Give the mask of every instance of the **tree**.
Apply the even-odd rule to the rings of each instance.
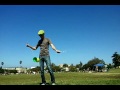
[[[75,67],[72,63],[69,67],[69,71],[73,72],[76,71],[76,65]]]
[[[75,64],[77,65],[74,67],[79,68],[79,64]]]
[[[53,63],[50,65],[53,67],[57,66]]]
[[[82,70],[86,69],[85,70],[89,67],[88,64],[84,64],[82,68]]]
[[[56,66],[53,62],[51,65],[54,72],[56,72]]]
[[[119,66],[120,66],[120,56],[116,51],[112,56],[113,59],[112,60],[114,64],[115,69],[116,67]]]
[[[66,64],[63,64],[63,67],[68,67],[68,64],[64,63]]]
[[[76,64],[76,66],[74,66],[80,70],[82,70],[82,62],[80,60],[80,64]]]
[[[90,68],[92,71],[94,69],[94,65],[99,63],[104,64],[105,64],[104,60],[103,59],[101,60],[98,58],[94,57],[93,59],[88,61],[87,65],[83,66],[86,68]]]
[[[113,68],[111,64],[109,63],[107,66],[108,70],[109,69]]]
[[[2,64],[1,69],[4,64],[4,62],[1,62],[1,66]]]
[[[19,63],[20,63],[21,66],[22,62],[21,59]]]
[[[31,71],[38,72],[40,71],[40,66],[36,66],[36,67],[31,69]]]
[[[58,66],[54,66],[53,69],[54,72],[60,72],[61,70],[62,69]]]
[[[80,60],[79,69],[80,71],[82,69],[82,65],[83,65],[81,61]]]

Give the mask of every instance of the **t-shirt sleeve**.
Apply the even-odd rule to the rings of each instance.
[[[40,40],[39,40],[36,46],[37,47],[41,46],[40,45]]]
[[[48,38],[48,43],[51,44],[52,44],[51,40],[49,39]]]

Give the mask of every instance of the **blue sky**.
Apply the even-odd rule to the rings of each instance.
[[[80,61],[84,64],[88,63],[87,62],[95,57],[99,58],[104,60],[106,64],[112,63],[112,59],[111,56],[112,56],[114,52],[116,52],[120,53],[120,5],[0,5],[0,62],[4,62],[3,68],[4,67],[15,67],[20,66],[19,61],[22,60],[22,64],[20,64],[24,67],[28,67],[39,66],[39,63],[36,63],[32,61],[33,56],[34,57],[38,57],[39,55],[40,48],[34,51],[29,48],[26,47],[26,43],[28,43],[32,46],[36,46],[37,43],[40,38],[37,34],[40,29],[44,29],[45,31],[45,36],[50,39],[55,46],[58,50],[64,51],[65,52],[59,54],[57,53],[50,47],[51,62],[56,64],[57,65],[66,63],[69,64],[73,64],[75,65],[80,63]]]

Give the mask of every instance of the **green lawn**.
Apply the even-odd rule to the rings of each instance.
[[[108,72],[103,72],[91,73],[75,72],[67,72],[55,73],[56,83],[58,85],[120,85],[120,69],[112,69]],[[41,81],[40,75],[38,74],[35,75],[31,74],[21,74],[17,75],[18,74],[14,75],[0,75],[0,85],[39,85],[39,84]],[[45,74],[46,80],[49,84],[50,82],[50,77],[49,73],[47,73]]]

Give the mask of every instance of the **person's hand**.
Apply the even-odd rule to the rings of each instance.
[[[57,53],[61,53],[61,51],[60,50],[56,50]]]
[[[29,47],[29,44],[26,44],[26,47]]]

